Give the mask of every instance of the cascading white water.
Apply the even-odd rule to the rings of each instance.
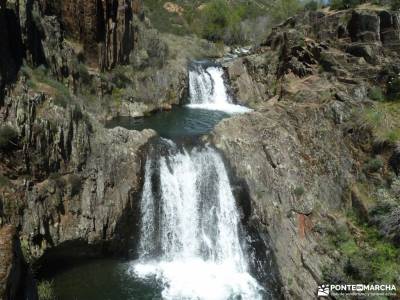
[[[164,284],[163,299],[186,299],[223,300],[236,298],[253,300],[262,299],[262,289],[257,282],[248,272],[248,264],[240,242],[240,219],[224,164],[219,154],[210,147],[181,150],[172,142],[164,140],[168,150],[166,154],[155,160],[148,158],[145,168],[145,180],[141,202],[142,220],[140,244],[139,248],[140,258],[132,267],[132,273],[142,278],[154,276]]]
[[[241,113],[251,111],[248,108],[238,105],[233,104],[226,87],[223,78],[224,72],[221,66],[215,65],[209,65],[201,63],[194,63],[189,70],[189,100],[190,102],[189,107],[213,110],[219,110],[231,113]]]

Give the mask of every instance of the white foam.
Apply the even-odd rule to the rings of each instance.
[[[218,66],[210,66],[206,68],[201,65],[194,65],[193,68],[189,73],[189,86],[190,98],[189,96],[190,103],[186,107],[201,109],[222,111],[233,114],[238,113],[245,113],[253,110],[243,106],[233,104],[228,92],[223,78],[224,74],[222,67]]]
[[[242,299],[254,300],[261,299],[261,287],[248,272],[248,262],[240,240],[240,218],[224,164],[218,152],[209,147],[190,150],[181,150],[172,142],[167,142],[168,154],[160,156],[155,160],[148,158],[145,169],[145,180],[141,204],[142,222],[139,252],[140,258],[130,266],[130,274],[141,278],[156,277],[163,285],[163,299],[227,300],[239,295]],[[157,182],[157,186],[153,186],[153,182]]]
[[[132,265],[130,269],[130,273],[143,279],[154,277],[161,281],[164,288],[162,292],[163,299],[170,300],[185,299],[208,300],[220,300],[235,299],[235,296],[240,296],[242,300],[255,300],[262,299],[261,294],[262,290],[256,280],[250,276],[247,272],[238,272],[229,262],[219,264],[207,261],[197,258],[180,260],[169,262],[137,263]]]
[[[208,103],[204,104],[190,104],[186,105],[187,107],[195,109],[200,109],[217,111],[221,111],[225,112],[229,114],[238,114],[245,113],[253,111],[252,109],[239,105],[227,103],[219,104],[211,104]]]

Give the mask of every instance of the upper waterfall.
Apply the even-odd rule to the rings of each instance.
[[[249,273],[245,248],[242,244],[240,218],[224,164],[219,154],[210,147],[196,147],[191,150],[179,149],[172,141],[162,140],[161,145],[155,152],[156,159],[148,158],[145,167],[145,179],[141,203],[142,220],[139,250],[140,260],[132,266],[134,274],[140,277],[154,276],[163,283],[164,289],[162,294],[164,299],[195,299],[208,300],[244,299],[253,300],[262,299],[263,289]]]
[[[231,113],[242,113],[250,111],[248,108],[238,105],[233,104],[232,100],[224,81],[224,71],[221,65],[202,62],[193,62],[189,69],[189,101],[191,103],[187,106],[194,108],[199,108],[211,110],[219,110]]]

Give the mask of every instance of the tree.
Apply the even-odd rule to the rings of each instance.
[[[297,0],[276,0],[271,10],[271,15],[275,22],[281,22],[294,15],[301,9],[301,5],[299,1]]]

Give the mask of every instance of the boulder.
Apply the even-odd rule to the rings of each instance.
[[[378,59],[379,49],[375,46],[371,45],[367,45],[353,44],[347,47],[346,52],[355,56],[364,58],[367,62],[371,64],[375,64],[378,63]]]
[[[353,12],[347,28],[352,42],[380,42],[380,19],[378,15],[374,12],[363,11],[359,11],[355,10]]]

